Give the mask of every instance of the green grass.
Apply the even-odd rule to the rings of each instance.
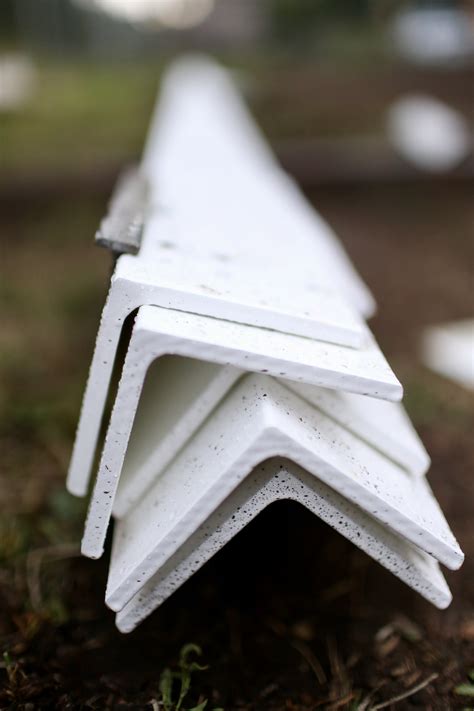
[[[191,689],[192,678],[195,673],[207,670],[207,666],[199,664],[193,657],[200,657],[202,654],[202,650],[197,644],[189,643],[183,646],[180,652],[178,664],[178,669],[175,671],[168,667],[163,670],[160,676],[159,688],[161,697],[159,702],[164,711],[185,711],[184,703]],[[188,709],[187,711],[203,711],[207,708],[208,700],[204,699],[199,701],[198,705]],[[221,709],[215,709],[212,711],[224,711]]]
[[[38,66],[38,83],[31,101],[20,111],[2,115],[2,168],[5,173],[13,169],[16,173],[36,165],[53,170],[61,167],[78,168],[104,161],[127,159],[131,156],[139,154],[162,68],[160,64],[104,65],[82,63],[54,64],[41,62]]]
[[[26,174],[32,170],[53,172],[59,169],[75,170],[134,159],[140,156],[144,138],[166,60],[105,63],[78,61],[56,62],[40,58],[37,62],[37,86],[31,100],[20,109],[2,115],[0,124],[2,153],[0,180],[8,181],[12,174]],[[329,50],[322,44],[322,56],[308,56],[280,51],[236,57],[225,57],[226,63],[237,70],[251,89],[249,97],[258,119],[271,137],[303,135],[336,135],[349,129],[346,111],[342,112],[337,102],[333,105],[331,96],[327,94],[327,77],[343,77],[350,82],[350,77],[360,75],[360,64],[352,62],[351,46],[343,37],[340,42],[347,52],[335,52],[341,63],[328,62]],[[361,102],[352,118],[356,131],[366,131],[377,125],[372,108]],[[387,71],[383,63],[370,71]],[[314,78],[314,93],[306,93]],[[353,38],[351,43],[356,45],[364,40]],[[321,100],[320,90],[325,92],[324,103]],[[318,77],[323,79],[318,90]]]

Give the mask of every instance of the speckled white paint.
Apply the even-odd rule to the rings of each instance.
[[[118,472],[118,486],[113,507],[114,516],[121,518],[140,499],[157,476],[161,473],[243,373],[241,369],[173,356],[156,359],[149,369],[141,395],[122,469]],[[287,380],[281,381],[286,386],[408,471],[416,475],[424,475],[429,465],[429,457],[407,416],[402,405]]]
[[[331,488],[293,463],[286,460],[272,459],[255,468],[252,472],[195,531],[166,562],[162,564],[116,616],[117,627],[123,632],[130,632],[156,609],[203,565],[267,506],[278,500],[291,500],[299,502],[433,604],[439,608],[445,608],[451,602],[451,594],[435,560],[382,526]],[[314,546],[317,557],[317,541],[308,541],[308,546]],[[114,556],[121,542],[116,540],[114,544]],[[117,530],[116,539],[121,535]]]
[[[144,304],[153,304],[360,347],[366,337],[366,327],[359,315],[368,316],[375,310],[373,300],[332,231],[307,203],[294,183],[278,167],[224,72],[208,61],[181,64],[173,69],[165,83],[163,98],[156,112],[144,155],[142,169],[149,182],[150,202],[138,256],[120,256],[102,316],[68,476],[68,489],[79,497],[86,494],[116,350],[124,320],[135,309]]]
[[[252,371],[268,373],[282,378],[308,382],[315,385],[396,399],[401,397],[402,389],[374,340],[370,339],[365,349],[351,349],[278,332],[156,307],[141,307],[133,331],[106,437],[86,524],[83,552],[91,557],[100,557],[132,427],[146,376],[150,363],[164,355],[178,355]],[[209,385],[217,395],[222,394],[226,373],[223,380],[218,378],[217,386]],[[155,472],[149,468],[147,474],[150,484]]]
[[[420,476],[426,474],[431,462],[429,455],[414,428],[403,406],[399,403],[388,402],[379,399],[364,397],[347,392],[317,388],[301,383],[286,382],[286,386],[312,404],[319,408],[362,439],[411,473]]]
[[[222,503],[250,473],[255,466],[272,457],[282,456],[296,463],[360,508],[384,526],[453,569],[460,566],[464,557],[424,477],[413,477],[319,411],[268,376],[248,375],[240,381],[129,514],[118,523],[107,589],[107,602],[114,609],[121,609],[194,532]],[[90,526],[83,542],[83,550],[87,555],[101,547],[102,539],[97,539],[95,526]]]

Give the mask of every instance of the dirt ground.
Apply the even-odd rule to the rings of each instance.
[[[455,599],[449,609],[439,612],[297,504],[276,503],[263,513],[130,636],[115,630],[113,614],[103,605],[108,553],[98,562],[79,558],[77,549],[86,505],[64,493],[64,481],[86,374],[110,268],[108,255],[92,246],[91,238],[106,202],[106,190],[94,198],[69,195],[28,203],[12,201],[1,210],[2,266],[1,390],[0,649],[4,654],[0,675],[0,709],[161,709],[163,669],[177,670],[180,649],[188,642],[200,645],[206,670],[194,672],[183,708],[189,709],[208,698],[207,709],[260,711],[404,709],[448,710],[474,708],[474,600],[473,447],[474,405],[470,394],[424,369],[417,360],[417,341],[424,325],[473,315],[472,181],[456,183],[415,184],[321,189],[310,197],[336,230],[377,298],[379,311],[372,328],[406,389],[406,406],[431,455],[430,482],[467,557],[461,571],[445,573]]]

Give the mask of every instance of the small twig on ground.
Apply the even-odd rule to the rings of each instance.
[[[303,642],[299,640],[294,640],[292,643],[293,647],[300,653],[313,671],[320,685],[324,685],[327,681],[327,678],[323,668],[316,656],[308,646]]]
[[[328,711],[337,711],[343,707],[347,706],[348,703],[354,700],[355,695],[354,692],[350,692],[343,696],[326,707]]]
[[[336,640],[331,636],[327,638],[327,647],[330,666],[333,677],[331,680],[330,684],[332,696],[338,698],[343,697],[345,698],[351,691],[351,683],[344,664],[338,652]]]
[[[372,699],[377,692],[386,684],[386,681],[382,681],[382,682],[376,685],[365,697],[360,703],[357,707],[357,711],[367,711],[367,710],[371,711],[369,707]]]
[[[378,711],[387,707],[393,704],[403,700],[417,693],[426,687],[438,678],[439,674],[433,673],[427,678],[409,690],[392,698],[371,707],[370,711]]]

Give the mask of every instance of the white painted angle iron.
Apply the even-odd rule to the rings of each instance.
[[[101,321],[78,428],[67,484],[70,491],[81,497],[87,493],[89,478],[118,343],[125,318],[140,305],[151,304],[355,347],[363,346],[368,332],[362,318],[373,312],[375,303],[330,228],[307,203],[292,180],[281,171],[253,123],[225,72],[208,61],[179,63],[168,72],[139,171],[146,183],[146,210],[141,203],[137,211],[145,213],[139,253],[119,255]],[[126,220],[117,227],[117,242],[124,242],[122,233],[133,220],[134,211],[120,190],[110,217],[100,231],[111,244],[115,238],[110,229],[125,202]]]
[[[117,613],[117,627],[130,632],[267,505],[282,498],[301,503],[436,606],[445,608],[452,599],[438,563],[456,570],[464,557],[424,477],[431,461],[400,402],[403,389],[366,324],[376,305],[331,229],[310,206],[292,180],[280,169],[226,73],[210,60],[177,62],[166,74],[140,166],[121,178],[96,238],[118,257],[101,319],[66,486],[79,497],[87,493],[118,344],[126,317],[137,312],[119,382],[95,480],[82,543],[83,555],[100,558],[112,516],[117,520],[105,602]]]
[[[433,559],[455,570],[462,564],[463,555],[442,514],[424,477],[415,477],[399,467],[269,376],[247,375],[233,389],[138,503],[117,523],[106,598],[107,604],[115,610],[121,610],[167,563],[185,545],[192,555],[195,532],[223,506],[228,511],[228,500],[261,463],[281,457],[304,470],[343,500],[356,507],[364,522],[365,535],[371,532],[371,545],[363,549],[383,563],[379,531],[384,529],[386,546],[405,550],[405,557],[417,571],[415,584],[403,565],[390,562],[391,556],[385,554],[385,566],[436,604],[443,606],[449,602],[449,595],[436,566],[426,561]],[[254,504],[258,510],[263,506],[256,493]],[[349,538],[355,542],[362,536],[355,533]]]

